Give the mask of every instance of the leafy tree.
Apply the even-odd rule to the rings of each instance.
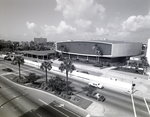
[[[74,71],[76,69],[74,65],[72,63],[71,59],[68,58],[64,60],[63,63],[60,64],[59,69],[60,70],[62,71],[60,72],[66,71],[66,92],[68,96],[68,75],[69,71],[71,74],[73,70]]]
[[[37,77],[35,73],[29,73],[28,80],[28,82],[32,82],[33,85],[34,83],[37,79]]]
[[[20,55],[21,56],[15,56],[12,62],[13,63],[14,63],[18,64],[19,70],[19,78],[21,78],[21,74],[20,69],[21,64],[25,63],[24,62],[24,58]]]
[[[40,69],[43,69],[41,70],[45,71],[46,77],[46,85],[47,83],[47,70],[51,70],[52,68],[52,64],[51,66],[52,62],[50,61],[45,61],[41,64]]]

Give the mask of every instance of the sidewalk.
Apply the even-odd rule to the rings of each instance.
[[[102,69],[99,68],[89,64],[79,63],[75,62],[77,63],[73,63],[76,67],[77,68],[83,69],[84,70],[93,71],[97,73],[102,73],[102,76],[106,78],[108,78],[117,79],[117,80],[129,83],[133,83],[137,85],[134,87],[133,94],[134,95],[141,97],[144,97],[150,99],[150,80],[148,80],[148,76],[132,73],[120,71],[114,70],[112,70],[116,67],[110,67]],[[63,61],[54,60],[56,61],[52,61],[54,62],[58,64],[59,64]]]

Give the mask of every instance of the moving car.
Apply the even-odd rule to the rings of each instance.
[[[4,57],[4,61],[5,60],[11,61],[11,56],[7,55]]]
[[[96,82],[91,82],[87,85],[91,86],[102,89],[105,87],[101,84]]]
[[[101,95],[98,93],[94,92],[94,93],[90,95],[91,94],[86,94],[87,96],[97,99],[99,101],[105,102],[104,101],[107,99],[102,95]]]

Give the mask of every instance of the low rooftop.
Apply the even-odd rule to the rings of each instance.
[[[39,55],[43,56],[46,55],[51,54],[55,52],[54,50],[48,50],[44,51],[18,51],[16,52],[26,54]]]

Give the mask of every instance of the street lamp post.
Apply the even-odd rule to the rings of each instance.
[[[136,84],[133,83],[133,80],[132,83],[132,95],[134,92],[134,88]]]

